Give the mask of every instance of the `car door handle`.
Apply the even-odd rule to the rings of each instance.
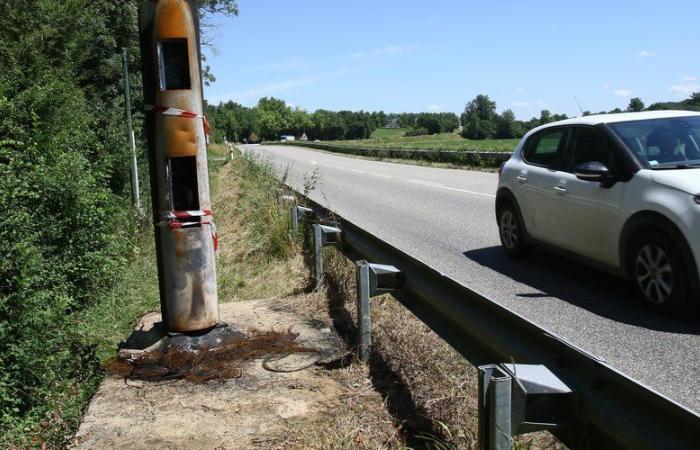
[[[554,189],[555,190],[560,193],[564,194],[568,192],[569,191],[565,188],[561,186],[555,186]]]
[[[521,175],[517,176],[516,175],[516,180],[521,183],[523,183],[527,182],[527,177],[525,177]]]

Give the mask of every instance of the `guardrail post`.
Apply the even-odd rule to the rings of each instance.
[[[309,213],[313,212],[312,208],[296,205],[291,208],[292,227],[292,231],[296,233],[298,229],[300,216]]]
[[[566,405],[570,398],[572,391],[548,369],[542,365],[512,364],[479,366],[479,444],[481,450],[510,450],[512,443],[512,436],[529,432],[554,429],[568,419]]]
[[[358,322],[358,356],[361,361],[367,361],[369,357],[371,342],[371,329],[370,298],[381,294],[395,290],[399,287],[403,280],[399,269],[393,266],[375,264],[371,264],[364,260],[356,261],[357,320]]]
[[[356,264],[357,313],[358,331],[358,356],[361,361],[367,361],[369,356],[369,350],[371,343],[370,297],[369,264],[365,261],[357,261]]]
[[[323,257],[322,250],[324,246],[333,245],[337,245],[340,241],[340,235],[341,231],[339,228],[317,224],[314,224],[314,276],[316,283],[316,288],[320,287],[323,279]]]
[[[511,446],[512,435],[511,422],[511,377],[496,365],[479,366],[479,438],[481,450],[509,450]]]

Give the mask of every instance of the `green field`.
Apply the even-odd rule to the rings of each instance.
[[[342,141],[330,141],[326,143],[356,147],[386,148],[405,149],[431,150],[475,151],[486,152],[512,152],[520,139],[499,139],[471,140],[463,138],[457,133],[444,133],[433,135],[407,137],[403,136],[407,129],[383,129],[379,128],[373,133],[370,139]]]

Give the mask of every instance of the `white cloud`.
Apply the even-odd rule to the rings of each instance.
[[[647,50],[641,50],[635,54],[635,56],[640,57],[650,57],[655,56],[655,53]]]
[[[680,94],[688,95],[700,91],[700,84],[694,83],[689,83],[685,84],[674,85],[669,88],[670,91],[675,93]]]
[[[295,88],[311,84],[317,81],[317,77],[311,76],[306,76],[300,78],[280,81],[257,86],[242,91],[229,92],[211,96],[206,96],[207,101],[212,104],[216,104],[223,101],[233,100],[235,101],[255,99],[288,91]]]
[[[439,111],[443,108],[441,106],[433,104],[429,104],[431,105],[427,105],[427,109],[430,111]]]
[[[316,81],[316,77],[310,76],[306,76],[300,78],[275,82],[251,88],[241,93],[239,97],[245,99],[262,97],[281,92],[285,92],[297,87],[299,87],[311,84]]]
[[[693,81],[697,81],[697,78],[693,76],[686,76],[682,78],[682,81],[690,82]]]
[[[608,90],[610,87],[610,83],[605,83],[600,87],[604,90]]]
[[[632,91],[625,89],[616,89],[618,90],[614,90],[613,93],[615,96],[622,97],[629,97],[632,95]]]

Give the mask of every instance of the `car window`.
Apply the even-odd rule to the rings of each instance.
[[[666,168],[678,165],[695,165],[700,164],[700,117],[696,116],[678,117],[653,119],[625,122],[611,124],[611,128],[629,147],[643,164],[650,168]]]
[[[550,168],[555,168],[559,166],[561,159],[560,158],[563,146],[563,140],[567,131],[561,127],[557,129],[546,130],[536,134],[529,138],[523,154],[524,160],[528,163],[542,166]]]
[[[620,161],[613,144],[607,136],[597,129],[590,127],[574,127],[571,132],[568,146],[566,170],[570,172],[579,164],[587,162],[600,162],[606,165],[610,171],[615,172],[620,169]]]

